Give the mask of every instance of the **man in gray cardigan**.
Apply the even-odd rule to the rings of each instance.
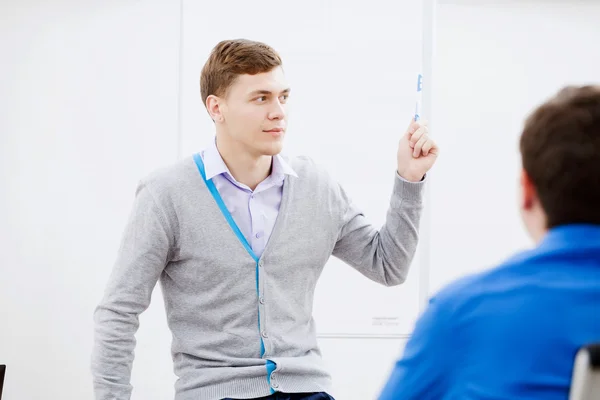
[[[438,156],[438,148],[428,135],[427,125],[412,121],[399,143],[392,196],[385,224],[378,230],[369,223],[338,184],[308,158],[287,159],[280,155],[286,128],[286,104],[290,91],[284,76],[279,55],[266,44],[246,40],[229,40],[217,44],[201,72],[201,96],[216,129],[216,141],[208,148],[171,166],[157,171],[140,182],[118,257],[102,300],[95,313],[95,341],[92,360],[95,394],[98,400],[130,399],[132,389],[130,378],[139,315],[148,307],[155,284],[160,279],[169,327],[173,335],[172,352],[177,379],[175,400],[264,399],[330,400],[331,379],[322,362],[311,312],[316,282],[330,255],[336,256],[372,280],[388,286],[401,284],[405,279],[417,245],[424,178]]]

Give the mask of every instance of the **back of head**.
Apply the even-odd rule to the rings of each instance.
[[[268,72],[277,67],[282,65],[282,60],[278,53],[271,47],[263,43],[244,39],[238,39],[234,40],[225,40],[218,43],[213,49],[201,72],[200,85],[203,104],[206,104],[207,97],[211,95],[222,96],[226,95],[227,90],[239,75],[246,74],[253,75]]]
[[[582,87],[567,87],[536,109],[526,122],[520,143],[523,167],[536,190],[539,200],[547,218],[547,228],[570,224],[600,224],[600,86],[584,86]]]

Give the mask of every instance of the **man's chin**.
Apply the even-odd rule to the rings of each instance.
[[[262,151],[263,155],[274,156],[280,154],[283,149],[283,140],[282,140],[277,141],[277,142],[266,145],[261,148],[261,153]]]
[[[280,149],[272,149],[268,151],[264,151],[263,154],[264,155],[271,156],[275,156],[281,153],[282,149],[283,148],[278,148]]]

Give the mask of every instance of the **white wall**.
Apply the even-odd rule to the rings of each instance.
[[[518,140],[524,118],[536,106],[567,84],[600,83],[600,3],[591,1],[491,0],[483,1],[462,0],[458,1],[441,1],[437,8],[436,49],[434,68],[433,131],[442,149],[442,155],[436,165],[431,187],[430,294],[456,277],[493,266],[513,253],[531,245],[518,215],[518,178],[520,163]]]
[[[4,399],[92,399],[89,359],[92,340],[92,314],[104,288],[133,197],[136,181],[149,171],[178,158],[177,134],[179,53],[179,4],[170,0],[89,2],[13,0],[0,3],[0,248],[0,363],[8,364]],[[500,7],[489,1],[482,5],[472,1],[438,6],[437,48],[433,128],[443,152],[432,176],[431,292],[457,276],[492,264],[514,249],[528,244],[516,215],[516,141],[522,117],[537,102],[568,81],[600,81],[597,45],[600,41],[598,6],[590,2],[502,2]],[[405,341],[401,339],[321,339],[322,350],[334,376],[338,399],[373,399]],[[158,290],[150,309],[142,315],[133,374],[134,399],[172,399],[173,375],[169,350],[170,338]],[[499,17],[497,26],[489,19]]]
[[[176,160],[178,27],[179,11],[177,3],[164,1],[52,2],[18,0],[0,3],[0,43],[2,58],[0,65],[0,160],[1,166],[0,251],[0,363],[7,363],[4,399],[92,399],[89,363],[93,329],[92,316],[110,272],[138,179],[157,166]],[[137,398],[169,398],[173,380],[168,344],[156,346],[155,337],[168,337],[160,296],[147,315],[143,315],[133,381],[144,388]]]

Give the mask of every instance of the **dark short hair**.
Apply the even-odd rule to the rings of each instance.
[[[533,112],[526,121],[520,141],[520,145],[523,167],[536,190],[542,206],[547,217],[547,228],[570,224],[600,224],[600,86],[570,86],[563,89]]]

